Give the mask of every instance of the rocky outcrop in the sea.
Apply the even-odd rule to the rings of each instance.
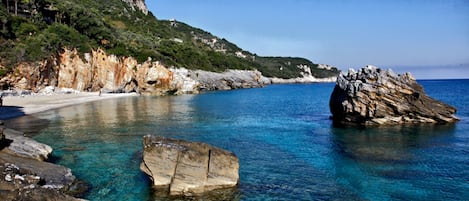
[[[132,57],[118,57],[114,55],[108,55],[102,49],[94,50],[90,53],[85,53],[83,59],[76,50],[72,50],[64,49],[62,53],[43,62],[29,63],[23,63],[17,66],[16,70],[11,74],[0,79],[0,88],[6,89],[11,88],[36,92],[52,87],[71,89],[79,91],[98,91],[116,93],[123,93],[136,92],[144,94],[160,95],[173,94],[197,93],[201,90],[214,90],[261,87],[271,82],[268,78],[263,77],[261,73],[257,71],[241,70],[229,70],[225,72],[219,73],[196,70],[190,70],[182,68],[168,68],[159,62],[153,62],[150,57],[147,61],[140,63]]]
[[[428,123],[437,124],[449,123],[459,121],[454,115],[456,111],[455,108],[432,98],[426,95],[422,86],[418,84],[413,76],[409,73],[399,75],[390,70],[382,70],[373,66],[368,66],[356,72],[352,69],[346,74],[341,73],[337,79],[336,85],[330,97],[330,108],[334,123],[340,125],[362,125],[366,126],[381,125],[412,124]]]
[[[2,122],[0,122],[0,136],[5,136],[0,139],[0,196],[1,200],[61,200],[68,201],[81,200],[70,195],[79,195],[87,190],[87,186],[77,181],[71,170],[62,166],[42,161],[52,151],[50,147],[28,138],[23,137],[23,133],[9,129],[5,129]]]
[[[160,194],[171,196],[199,196],[214,190],[221,189],[229,189],[237,186],[239,179],[238,171],[239,167],[238,159],[233,153],[202,143],[184,141],[149,135],[144,137],[143,144],[144,148],[143,161],[140,169],[151,177],[153,186]]]

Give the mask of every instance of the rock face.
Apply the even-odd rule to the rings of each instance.
[[[146,135],[143,141],[144,148],[143,161],[141,165],[141,169],[152,178],[154,189],[170,196],[197,196],[218,189],[232,188],[237,186],[239,179],[238,171],[239,165],[237,157],[233,153],[202,143],[190,142],[165,138],[156,136]]]
[[[87,53],[81,58],[79,53],[75,50],[64,49],[62,53],[43,62],[38,62],[30,64],[24,63],[20,64],[12,74],[0,79],[0,88],[12,88],[20,90],[29,90],[34,92],[38,92],[44,90],[48,87],[53,87],[71,89],[79,91],[99,91],[115,93],[123,93],[136,92],[144,94],[159,95],[193,93],[197,93],[201,90],[213,90],[245,88],[261,87],[271,83],[269,79],[262,76],[260,72],[256,71],[240,70],[229,70],[225,72],[219,73],[196,70],[190,70],[182,68],[168,68],[159,62],[152,62],[151,58],[142,63],[138,63],[137,60],[131,57],[118,57],[114,55],[109,55],[100,49]]]
[[[144,13],[146,15],[148,14],[148,10],[144,0],[121,0],[129,4],[130,7],[134,10],[138,9]]]
[[[228,70],[222,73],[218,73],[198,70],[192,72],[191,77],[192,78],[200,83],[199,86],[200,90],[227,90],[243,88],[255,88],[262,87],[271,83],[270,79],[263,76],[259,71],[237,70]]]
[[[381,125],[412,124],[428,123],[437,124],[449,123],[459,121],[454,115],[456,111],[455,108],[432,98],[426,95],[421,85],[419,85],[410,73],[399,75],[390,70],[382,70],[373,66],[368,66],[361,69],[357,72],[351,69],[347,74],[340,74],[337,79],[336,85],[330,99],[330,109],[334,123],[340,125],[362,125],[366,126]]]

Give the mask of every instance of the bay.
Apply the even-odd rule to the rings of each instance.
[[[233,152],[240,158],[240,173],[239,200],[462,200],[469,197],[469,98],[466,91],[469,87],[469,80],[425,80],[420,82],[430,96],[455,106],[458,110],[457,116],[462,120],[454,125],[376,128],[368,129],[332,128],[328,103],[334,84],[310,84],[272,85],[265,88],[212,92],[202,94],[160,97],[129,97],[83,104],[45,112],[12,120],[8,124],[21,130],[25,130],[38,141],[51,145],[54,149],[52,158],[56,163],[69,167],[78,178],[89,182],[92,188],[85,198],[92,200],[160,200],[152,196],[148,178],[138,169],[141,161],[143,135],[152,134],[181,139],[204,142]]]

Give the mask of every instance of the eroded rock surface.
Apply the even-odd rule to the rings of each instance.
[[[169,196],[199,196],[214,190],[232,188],[237,186],[239,179],[238,171],[239,167],[238,159],[233,153],[202,143],[171,139],[157,136],[147,135],[143,141],[144,148],[143,159],[140,169],[150,176],[153,182],[153,187],[161,194],[165,194]]]
[[[20,91],[37,92],[46,91],[50,88],[65,89],[80,91],[98,91],[112,93],[122,93],[137,92],[142,94],[161,95],[174,94],[197,93],[201,90],[224,90],[244,88],[262,87],[271,83],[270,79],[264,77],[259,71],[251,70],[228,70],[224,72],[218,73],[199,70],[190,70],[183,68],[168,68],[158,61],[154,61],[150,58],[146,61],[142,63],[131,57],[118,57],[114,55],[108,55],[103,49],[92,50],[91,53],[85,53],[83,57],[75,50],[64,49],[60,54],[43,62],[27,63],[22,63],[17,66],[14,72],[0,79],[0,88],[9,88],[16,89]]]
[[[262,87],[271,83],[270,79],[263,76],[260,71],[238,70],[228,70],[224,72],[220,73],[204,71],[200,70],[196,70],[191,73],[191,77],[195,80],[200,83],[198,87],[202,90],[227,90],[243,88],[257,88]]]
[[[2,128],[7,142],[8,144],[4,151],[14,155],[17,155],[23,157],[31,158],[42,161],[47,159],[51,152],[52,152],[52,148],[46,144],[40,143],[30,138],[24,137],[22,132],[21,132],[6,128]]]
[[[340,125],[362,125],[366,126],[381,125],[412,124],[428,123],[437,124],[449,123],[459,121],[455,116],[456,108],[434,99],[426,95],[422,86],[418,84],[413,76],[409,73],[399,75],[390,70],[382,70],[373,66],[368,66],[356,72],[352,69],[346,74],[341,73],[337,79],[336,85],[330,99],[330,109],[334,123]]]
[[[80,200],[69,195],[80,195],[87,190],[87,185],[77,181],[71,170],[62,166],[42,161],[47,158],[52,150],[49,146],[43,144],[22,136],[22,133],[11,129],[5,129],[0,122],[0,136],[5,136],[0,139],[0,200],[62,200],[66,201],[71,200]]]

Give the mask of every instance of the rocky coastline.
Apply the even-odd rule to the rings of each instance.
[[[293,79],[265,78],[260,71],[254,70],[227,70],[223,72],[212,72],[200,70],[191,70],[183,68],[169,68],[158,62],[153,62],[150,57],[145,63],[138,63],[134,58],[109,55],[100,49],[82,56],[75,50],[65,50],[57,56],[41,62],[19,64],[14,72],[0,79],[0,89],[13,89],[0,91],[5,104],[1,107],[0,119],[8,119],[20,116],[44,111],[60,107],[108,98],[121,97],[113,94],[146,95],[165,95],[196,94],[204,91],[223,90],[230,90],[244,88],[257,88],[272,84],[300,83],[333,82],[335,78],[316,79],[310,74],[303,74],[303,77]],[[6,200],[24,199],[29,200],[78,200],[72,196],[79,195],[86,190],[86,185],[77,181],[68,168],[45,162],[52,150],[49,146],[25,137],[23,133],[2,126],[2,132],[0,156],[0,170],[2,174],[0,180],[0,191],[5,192]],[[234,191],[229,188],[237,185],[237,179],[230,179],[230,185],[214,183],[210,186],[203,186],[198,190],[189,190],[200,197],[200,189],[211,190],[201,196],[214,197],[209,193],[214,191],[216,195],[231,195]],[[182,196],[192,196],[187,192],[182,192]],[[214,187],[218,186],[227,187],[228,191],[224,188]]]
[[[374,66],[368,66],[356,71],[351,69],[346,73],[341,73],[337,79],[336,85],[331,95],[329,104],[334,124],[339,125],[364,126],[406,125],[415,124],[441,124],[452,123],[458,121],[454,114],[456,113],[456,108],[434,99],[428,96],[425,92],[422,86],[418,84],[413,76],[409,73],[400,75],[389,69],[383,70]]]
[[[10,129],[4,127],[3,122],[0,121],[0,189],[2,200],[59,200],[70,201],[83,200],[73,197],[82,195],[87,190],[87,186],[83,183],[77,180],[69,168],[47,162],[45,162],[52,151],[50,146],[37,142],[29,138],[24,137],[24,133]]]
[[[40,62],[19,64],[14,72],[0,78],[0,89],[15,89],[21,95],[27,95],[33,93],[47,93],[51,87],[55,89],[64,89],[82,92],[128,93],[135,92],[140,94],[151,95],[195,94],[207,90],[226,90],[244,88],[257,88],[272,84],[299,83],[330,82],[334,82],[336,77],[324,78],[315,78],[310,71],[305,71],[301,77],[289,79],[272,78],[264,77],[258,70],[227,70],[223,72],[212,72],[200,70],[192,70],[181,68],[168,67],[157,61],[148,60],[142,63],[131,57],[118,57],[114,55],[109,55],[102,49],[94,50],[90,53],[86,53],[82,56],[75,50],[64,49],[59,55]]]

